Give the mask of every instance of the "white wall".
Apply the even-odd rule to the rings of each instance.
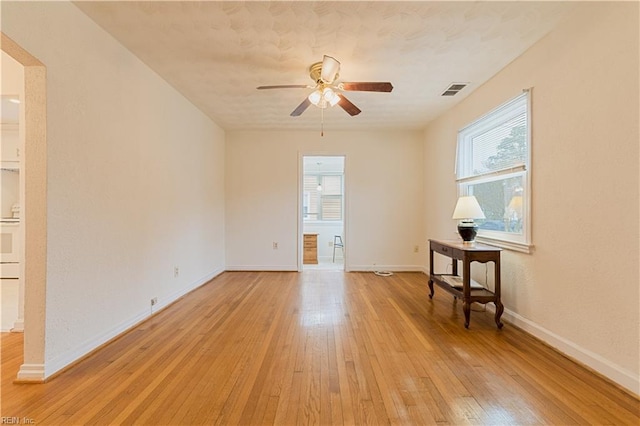
[[[523,88],[533,87],[532,217],[534,253],[529,255],[507,251],[503,253],[503,302],[507,310],[504,317],[639,394],[640,279],[639,274],[639,158],[638,3],[585,3],[565,24],[538,43],[454,108],[429,125],[425,133],[425,181],[433,190],[427,203],[444,207],[426,209],[426,232],[430,238],[451,238],[456,227],[450,216],[457,196],[453,172],[457,130],[503,102],[519,94]]]
[[[20,203],[19,190],[19,172],[6,169],[0,171],[1,194],[0,205],[0,217],[5,218],[12,218],[12,206]],[[2,137],[8,136],[3,130],[2,132]],[[17,132],[15,132],[15,136],[18,137]]]
[[[15,229],[12,233],[14,238],[13,251],[17,257],[15,265],[7,271],[6,264],[1,276],[7,276],[18,277],[7,280],[0,280],[2,288],[2,298],[0,305],[2,312],[2,330],[18,332],[24,329],[24,255],[23,251],[25,230],[24,225],[24,174],[15,170],[20,168],[24,145],[25,131],[25,118],[24,103],[25,99],[24,80],[24,67],[18,62],[2,50],[0,67],[1,81],[1,95],[17,96],[21,103],[17,105],[3,103],[2,121],[0,125],[1,139],[0,159],[3,167],[8,167],[0,172],[0,217],[4,218],[13,217],[12,207],[16,204],[20,206],[20,223],[14,223],[9,228]]]
[[[5,2],[2,6],[2,31],[43,63],[47,71],[47,245],[46,306],[44,375],[48,376],[150,314],[150,299],[157,296],[160,308],[224,270],[224,132],[160,78],[69,2]],[[180,267],[180,276],[174,279],[174,266]]]
[[[14,324],[18,317],[19,289],[19,281],[16,279],[0,279],[0,332],[8,332],[14,328]]]
[[[226,257],[228,269],[298,270],[299,183],[300,155],[345,155],[345,186],[346,206],[345,241],[347,248],[347,270],[372,270],[375,266],[399,270],[422,270],[424,265],[425,240],[422,225],[423,188],[422,139],[419,132],[347,132],[325,130],[324,138],[317,131],[229,131],[227,135],[226,168]],[[420,253],[413,253],[414,244],[422,248]],[[275,241],[279,243],[279,249],[274,251],[271,244]]]

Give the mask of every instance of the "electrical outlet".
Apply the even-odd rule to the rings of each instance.
[[[175,278],[179,277],[180,271],[178,266],[175,266],[174,269],[174,278]]]
[[[419,253],[419,245],[415,245],[414,248],[414,253]]]
[[[273,242],[273,249],[276,250],[278,249],[278,242]]]
[[[153,306],[157,304],[157,301],[158,303],[157,297],[155,297],[151,299],[151,306]]]
[[[333,241],[329,241],[328,244],[329,247],[333,247]]]

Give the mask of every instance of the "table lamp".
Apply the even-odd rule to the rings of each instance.
[[[464,244],[473,244],[477,233],[478,226],[474,223],[474,219],[484,219],[485,216],[475,196],[463,196],[458,199],[452,218],[460,221],[458,225],[458,233],[462,238]]]

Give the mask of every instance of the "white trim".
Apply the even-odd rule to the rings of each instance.
[[[422,272],[428,274],[426,266],[422,265],[350,265],[349,272],[371,272],[380,271],[403,272]]]
[[[343,227],[344,225],[344,221],[342,220],[328,221],[308,220],[303,222],[306,223],[304,224],[320,227],[328,227],[339,226]]]
[[[486,179],[493,177],[500,177],[514,173],[523,172],[527,170],[527,166],[524,164],[515,166],[499,170],[471,176],[462,178],[456,180],[457,183],[465,183],[471,181],[476,181],[481,182],[494,180],[495,179]]]
[[[14,323],[13,329],[9,330],[13,333],[20,333],[24,332],[24,318],[18,318]]]
[[[530,244],[513,241],[509,241],[504,239],[492,238],[488,236],[482,236],[478,234],[475,239],[477,241],[485,244],[523,253],[530,254],[534,251],[534,245]]]
[[[195,281],[191,284],[180,289],[166,297],[159,298],[158,303],[151,308],[151,312],[155,313],[163,309],[181,297],[188,293],[205,284],[211,280],[225,271],[223,268],[219,268]]]
[[[93,350],[104,344],[134,327],[147,318],[150,314],[149,309],[147,308],[111,329],[107,330],[91,339],[90,339],[50,360],[46,360],[44,365],[45,375],[46,379],[89,353]]]
[[[226,271],[253,271],[257,272],[266,271],[289,272],[299,272],[297,265],[292,264],[290,265],[227,265]]]
[[[582,364],[602,375],[640,397],[640,376],[587,349],[586,349],[563,337],[558,335],[534,322],[527,319],[512,311],[505,309],[502,318],[503,319],[533,336],[539,339],[565,355]],[[495,312],[495,306],[488,304],[488,310]]]
[[[533,99],[533,87],[522,90],[527,96],[527,158],[525,182],[527,196],[525,202],[524,210],[525,226],[523,230],[525,234],[524,242],[522,244],[528,245],[530,249],[533,247],[532,220],[533,222],[532,211],[532,202],[533,198],[532,187],[532,155],[533,135],[532,131]]]
[[[523,317],[515,312],[505,308],[501,319],[519,328],[528,334],[532,335],[573,360],[591,369],[640,397],[640,376],[628,370],[613,363],[605,358],[574,343],[560,336],[530,320]],[[487,303],[487,311],[495,313],[495,305],[491,303]],[[427,278],[430,274],[428,267],[424,267]]]
[[[205,276],[180,289],[172,294],[159,300],[159,303],[151,310],[146,308],[111,329],[104,332],[65,352],[50,360],[46,360],[43,366],[43,373],[44,377],[39,380],[47,378],[73,363],[97,348],[133,328],[161,309],[167,306],[175,301],[185,294],[192,291],[208,282],[224,271],[222,268],[218,268]],[[18,379],[23,380],[19,372]]]
[[[0,122],[0,130],[12,130],[19,131],[19,122]]]
[[[45,379],[45,364],[22,364],[19,371],[17,375],[17,380],[25,382],[43,382]]]

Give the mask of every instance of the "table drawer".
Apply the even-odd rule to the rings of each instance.
[[[430,247],[433,251],[441,254],[448,257],[456,259],[463,259],[463,252],[455,248],[443,245],[434,241],[430,241]]]
[[[452,256],[453,254],[453,248],[445,246],[436,242],[431,241],[433,242],[430,242],[430,248],[435,252],[442,254],[446,256]]]

